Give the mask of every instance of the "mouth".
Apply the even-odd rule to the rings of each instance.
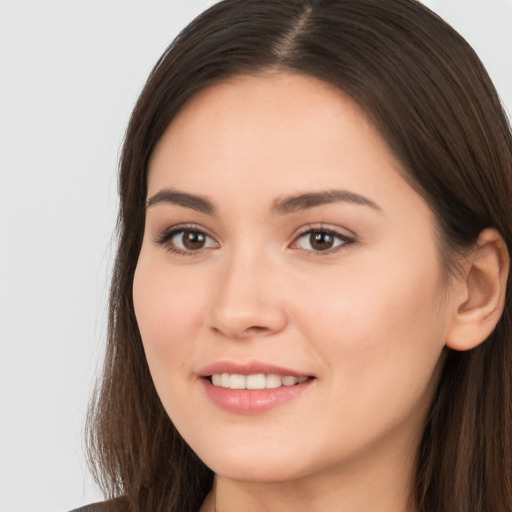
[[[236,390],[253,390],[276,389],[282,387],[289,387],[304,383],[313,377],[304,376],[298,377],[291,375],[281,375],[273,373],[266,374],[260,373],[245,375],[234,373],[216,373],[206,377],[213,386]]]
[[[219,361],[204,368],[199,372],[198,376],[206,395],[214,404],[231,413],[242,414],[255,414],[264,412],[290,402],[298,400],[300,396],[308,394],[306,392],[317,379],[303,372],[260,362],[241,362]]]

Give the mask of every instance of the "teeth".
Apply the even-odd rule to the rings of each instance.
[[[225,373],[221,374],[220,386],[227,388],[229,388],[230,379],[230,375],[228,373]]]
[[[266,376],[266,388],[270,388],[271,389],[281,387],[282,383],[282,379],[280,375],[270,374]]]
[[[260,389],[265,389],[266,379],[264,374],[257,374],[255,375],[250,375],[246,377],[246,388],[255,390]]]
[[[250,390],[271,389],[278,388],[282,386],[291,386],[305,382],[309,378],[305,377],[283,376],[275,374],[253,374],[245,376],[246,375],[222,373],[223,374],[215,374],[210,377],[213,385],[236,390],[248,389]]]
[[[246,387],[246,380],[247,380],[245,376],[236,374],[231,374],[229,380],[229,388],[232,389],[245,389]]]
[[[282,379],[282,384],[285,386],[292,386],[298,383],[298,379],[292,376],[284,376]]]

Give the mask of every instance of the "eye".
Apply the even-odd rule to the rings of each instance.
[[[161,245],[165,245],[168,250],[172,252],[185,255],[199,252],[204,249],[218,247],[218,243],[211,237],[204,232],[195,228],[181,227],[177,227],[169,230],[157,237],[156,242]]]
[[[328,229],[320,228],[313,228],[303,233],[298,237],[296,239],[291,247],[321,253],[329,253],[335,251],[337,247],[353,243],[353,239],[349,237]]]

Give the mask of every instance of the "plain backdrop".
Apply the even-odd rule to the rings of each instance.
[[[102,498],[87,473],[82,440],[86,406],[103,353],[109,273],[114,253],[112,239],[117,207],[116,171],[120,148],[130,112],[152,66],[180,29],[212,1],[197,0],[0,0],[0,512],[62,512]],[[424,2],[451,23],[470,41],[485,63],[510,113],[512,104],[512,0],[433,0]]]

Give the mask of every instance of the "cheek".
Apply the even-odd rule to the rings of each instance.
[[[146,256],[142,252],[134,275],[133,292],[135,313],[150,370],[158,390],[164,381],[173,380],[176,373],[172,371],[183,367],[191,357],[194,346],[193,339],[197,338],[200,329],[204,309],[201,289],[194,289],[193,282],[185,272],[170,271],[169,265]]]
[[[300,324],[308,339],[312,340],[320,359],[328,362],[333,381],[346,392],[346,396],[354,397],[354,407],[365,404],[371,412],[372,403],[376,405],[389,394],[396,397],[396,406],[423,395],[435,377],[435,370],[444,346],[444,341],[448,326],[448,316],[440,304],[440,288],[436,256],[422,265],[403,263],[395,268],[384,262],[380,265],[369,265],[359,269],[352,267],[351,271],[330,280],[315,280],[316,285],[309,288],[308,299],[297,314]]]
[[[391,342],[394,339],[421,338],[436,332],[436,325],[443,322],[443,311],[439,304],[441,291],[436,277],[437,269],[428,267],[417,269],[402,269],[393,273],[389,268],[380,273],[369,267],[360,271],[352,267],[350,272],[339,272],[338,276],[333,272],[328,276],[309,280],[306,294],[295,292],[296,297],[303,296],[300,310],[297,314],[298,322],[302,317],[302,324],[322,333],[317,339],[337,339],[336,345],[342,345],[346,348],[373,349]]]
[[[337,439],[343,431],[343,445],[349,450],[357,450],[366,442],[380,438],[388,433],[406,433],[413,436],[420,432],[434,393],[443,346],[444,319],[439,313],[437,284],[426,271],[422,287],[417,279],[421,276],[411,272],[401,281],[399,274],[366,272],[360,274],[356,272],[343,276],[343,285],[313,288],[308,303],[301,310],[303,332],[315,347],[317,359],[324,362],[325,393],[322,397],[321,408],[330,411],[330,419],[324,420],[322,436],[329,439]]]

